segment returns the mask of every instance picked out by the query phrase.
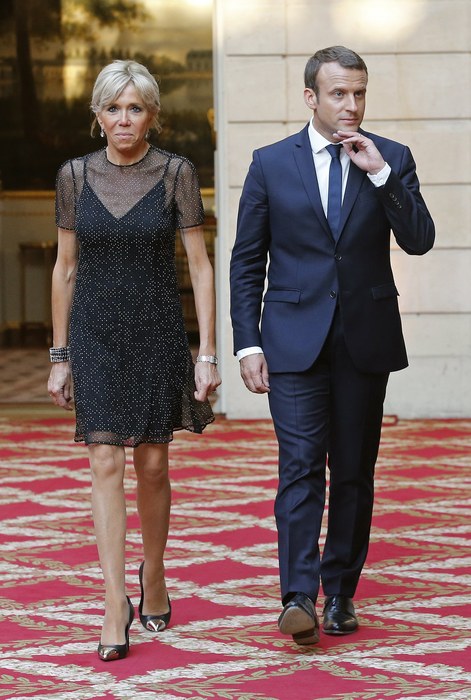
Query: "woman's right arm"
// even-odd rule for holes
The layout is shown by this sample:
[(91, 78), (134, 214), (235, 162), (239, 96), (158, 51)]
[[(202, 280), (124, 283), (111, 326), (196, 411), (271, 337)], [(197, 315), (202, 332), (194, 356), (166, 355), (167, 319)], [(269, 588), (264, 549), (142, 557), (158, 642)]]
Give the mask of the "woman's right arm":
[[(53, 347), (60, 348), (68, 346), (69, 320), (75, 284), (78, 256), (78, 245), (75, 232), (58, 228), (58, 246), (57, 257), (52, 276), (52, 292), (51, 296), (52, 306), (53, 341)], [(67, 410), (72, 410), (72, 381), (70, 369), (70, 361), (53, 363), (48, 382), (48, 391), (55, 404)]]

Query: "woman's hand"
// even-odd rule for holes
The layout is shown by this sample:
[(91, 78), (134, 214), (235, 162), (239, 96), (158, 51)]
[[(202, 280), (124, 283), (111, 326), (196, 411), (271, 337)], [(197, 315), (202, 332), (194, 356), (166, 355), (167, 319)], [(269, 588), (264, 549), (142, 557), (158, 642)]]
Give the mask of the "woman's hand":
[(216, 365), (208, 362), (196, 362), (195, 367), (195, 378), (196, 390), (194, 394), (196, 400), (203, 402), (208, 398), (211, 393), (215, 391), (217, 387), (222, 383)]
[[(181, 230), (182, 241), (187, 254), (190, 277), (194, 295), (195, 306), (198, 322), (198, 329), (200, 341), (199, 355), (213, 355), (215, 347), (215, 302), (213, 269), (207, 253), (204, 235), (204, 230), (202, 225)], [(196, 390), (194, 394), (196, 400), (205, 401), (212, 392), (220, 385), (221, 381), (216, 365), (210, 362), (200, 361), (195, 364), (195, 378)]]
[(73, 410), (73, 399), (71, 389), (72, 385), (72, 381), (69, 362), (52, 363), (52, 365), (47, 387), (48, 392), (55, 404), (67, 410)]

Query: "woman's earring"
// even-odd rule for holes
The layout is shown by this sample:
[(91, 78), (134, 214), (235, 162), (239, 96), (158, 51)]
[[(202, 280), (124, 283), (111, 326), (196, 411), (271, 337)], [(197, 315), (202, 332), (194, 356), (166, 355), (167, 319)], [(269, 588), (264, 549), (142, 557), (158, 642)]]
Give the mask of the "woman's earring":
[(103, 138), (105, 135), (105, 131), (104, 133), (103, 127), (101, 127), (100, 134), (101, 137)]

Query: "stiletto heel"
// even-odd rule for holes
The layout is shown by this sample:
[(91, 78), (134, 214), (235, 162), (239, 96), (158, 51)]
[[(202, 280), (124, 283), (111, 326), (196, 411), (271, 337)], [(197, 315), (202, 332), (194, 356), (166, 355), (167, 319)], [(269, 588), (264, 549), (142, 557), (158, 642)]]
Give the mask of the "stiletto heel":
[(139, 606), (139, 617), (141, 623), (145, 629), (154, 632), (162, 632), (169, 624), (171, 616), (171, 604), (169, 596), (167, 595), (169, 610), (167, 613), (154, 615), (154, 614), (147, 615), (142, 613), (144, 601), (143, 574), (144, 562), (142, 562), (139, 569), (139, 579), (141, 592), (141, 596)]
[(135, 615), (134, 608), (128, 596), (126, 596), (129, 608), (129, 613), (128, 622), (125, 628), (125, 644), (109, 645), (104, 645), (100, 642), (98, 645), (98, 656), (103, 661), (111, 661), (125, 658), (127, 656), (129, 649), (129, 630)]

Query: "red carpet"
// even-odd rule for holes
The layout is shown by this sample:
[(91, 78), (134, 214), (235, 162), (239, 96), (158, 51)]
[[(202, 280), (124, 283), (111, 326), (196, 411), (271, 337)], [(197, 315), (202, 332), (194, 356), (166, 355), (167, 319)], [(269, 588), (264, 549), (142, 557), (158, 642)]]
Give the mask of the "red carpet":
[[(470, 472), (471, 420), (386, 422), (378, 467), (376, 505), (370, 554), (356, 600), (362, 628), (350, 637), (334, 638), (322, 634), (318, 646), (302, 649), (278, 633), (276, 620), (280, 611), (273, 506), (276, 483), (276, 445), (269, 421), (218, 421), (201, 437), (178, 433), (172, 447), (173, 512), (167, 559), (168, 584), (173, 604), (172, 628), (154, 637), (135, 621), (131, 629), (131, 651), (126, 660), (105, 664), (95, 656), (101, 625), (102, 585), (90, 519), (88, 467), (85, 448), (72, 444), (72, 421), (58, 413), (56, 419), (0, 419), (0, 513), (1, 561), (0, 698), (63, 700), (107, 699), (214, 700), (387, 700), (467, 700), (471, 699), (470, 544), (471, 477)], [(136, 606), (139, 600), (137, 570), (142, 556), (135, 511), (133, 470), (129, 463), (126, 486), (129, 495), (128, 592)]]

